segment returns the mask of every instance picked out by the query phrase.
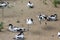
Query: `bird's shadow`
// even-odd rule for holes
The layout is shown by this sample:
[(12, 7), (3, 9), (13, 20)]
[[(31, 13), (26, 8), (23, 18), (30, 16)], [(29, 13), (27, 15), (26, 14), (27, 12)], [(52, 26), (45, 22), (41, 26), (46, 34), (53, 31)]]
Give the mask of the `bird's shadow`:
[(25, 40), (27, 38), (23, 38), (21, 39), (22, 38), (17, 39), (13, 38), (15, 40)]
[(45, 30), (52, 31), (50, 30), (55, 30), (56, 28), (51, 26), (47, 26), (42, 28), (44, 30)]

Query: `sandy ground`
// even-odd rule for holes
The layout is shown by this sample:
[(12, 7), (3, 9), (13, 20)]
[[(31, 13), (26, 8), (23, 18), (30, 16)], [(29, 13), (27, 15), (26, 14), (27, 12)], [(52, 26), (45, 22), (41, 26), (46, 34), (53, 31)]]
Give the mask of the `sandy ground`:
[[(43, 0), (30, 0), (34, 5), (34, 8), (33, 9), (29, 8), (26, 6), (29, 0), (22, 0), (12, 1), (11, 0), (9, 1), (8, 2), (13, 5), (13, 7), (9, 8), (7, 7), (3, 9), (0, 9), (0, 21), (3, 21), (4, 23), (4, 29), (2, 31), (4, 32), (0, 32), (0, 40), (15, 40), (13, 39), (16, 34), (17, 34), (19, 33), (15, 33), (8, 31), (8, 24), (11, 23), (16, 26), (19, 27), (28, 27), (28, 26), (25, 22), (25, 21), (28, 17), (33, 18), (34, 22), (34, 24), (29, 26), (31, 26), (31, 27), (29, 32), (25, 32), (25, 40), (60, 40), (57, 35), (57, 31), (58, 33), (60, 30), (60, 5), (59, 8), (55, 8), (52, 2), (52, 0), (47, 0), (46, 3), (47, 3), (46, 6), (43, 2)], [(46, 26), (45, 23), (46, 21), (42, 21), (42, 23), (40, 24), (37, 17), (35, 17), (41, 13), (46, 14), (46, 15), (50, 15), (56, 13), (57, 13), (58, 17), (59, 20), (57, 21), (49, 21), (51, 22), (47, 21), (47, 24)], [(18, 20), (21, 22), (19, 23), (15, 22)], [(16, 4), (14, 6), (14, 4), (15, 1)], [(3, 12), (3, 17), (2, 15)], [(3, 10), (3, 11), (2, 12), (2, 10)]]

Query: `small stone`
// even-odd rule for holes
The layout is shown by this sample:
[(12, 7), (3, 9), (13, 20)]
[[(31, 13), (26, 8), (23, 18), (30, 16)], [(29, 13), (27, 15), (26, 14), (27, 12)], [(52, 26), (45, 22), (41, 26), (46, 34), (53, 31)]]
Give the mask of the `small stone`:
[(17, 23), (20, 23), (20, 21), (17, 21)]
[(54, 35), (51, 36), (54, 37)]

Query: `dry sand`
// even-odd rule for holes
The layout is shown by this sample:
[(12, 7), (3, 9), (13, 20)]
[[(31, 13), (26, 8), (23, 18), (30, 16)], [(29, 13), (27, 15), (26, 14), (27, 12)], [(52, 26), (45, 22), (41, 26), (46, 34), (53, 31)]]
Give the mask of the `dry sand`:
[[(24, 26), (22, 27), (28, 27), (28, 26), (25, 22), (25, 20), (29, 17), (34, 19), (34, 24), (29, 26), (31, 26), (31, 28), (29, 32), (25, 32), (25, 40), (60, 40), (57, 35), (57, 32), (60, 31), (60, 5), (59, 8), (55, 8), (53, 4), (52, 5), (52, 0), (47, 0), (47, 2), (46, 0), (47, 4), (46, 6), (43, 2), (43, 0), (30, 0), (34, 5), (34, 8), (33, 9), (29, 8), (26, 6), (29, 0), (20, 0), (12, 1), (11, 0), (9, 1), (8, 2), (13, 5), (14, 1), (16, 3), (14, 7), (8, 8), (7, 7), (3, 9), (5, 11), (2, 11), (2, 9), (0, 9), (0, 21), (3, 21), (4, 23), (4, 29), (2, 31), (4, 32), (0, 32), (0, 40), (15, 40), (13, 39), (14, 37), (17, 33), (15, 33), (8, 31), (8, 24), (11, 23), (16, 26), (20, 27)], [(51, 21), (49, 22), (48, 20), (47, 25), (43, 24), (46, 22), (44, 21), (43, 20), (41, 24), (40, 24), (37, 17), (35, 17), (41, 13), (46, 14), (46, 15), (50, 15), (56, 13), (57, 13), (58, 17), (59, 20), (57, 21)], [(21, 23), (16, 23), (17, 20), (21, 21), (19, 22)], [(2, 12), (3, 12), (3, 16), (2, 17)]]

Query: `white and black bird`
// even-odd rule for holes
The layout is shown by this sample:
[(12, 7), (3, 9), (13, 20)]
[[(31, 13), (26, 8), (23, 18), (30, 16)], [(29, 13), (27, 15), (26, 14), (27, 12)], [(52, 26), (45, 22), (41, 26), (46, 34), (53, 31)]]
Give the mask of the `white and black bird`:
[(12, 39), (19, 40), (24, 40), (25, 39), (24, 34), (24, 32), (22, 30), (19, 34), (15, 35), (16, 36)]
[(47, 16), (42, 14), (41, 14), (38, 16), (39, 20), (39, 21), (44, 20), (48, 19), (47, 18)]
[(33, 24), (33, 19), (32, 18), (28, 18), (27, 20), (26, 18), (26, 24), (31, 25), (29, 24)]
[(9, 26), (8, 30), (14, 32), (26, 31), (25, 30), (25, 28), (16, 27), (11, 24), (7, 25)]
[(27, 5), (29, 8), (33, 8), (34, 6), (32, 2), (31, 4), (30, 0)]
[(9, 3), (5, 1), (0, 1), (0, 7), (6, 7)]
[(58, 32), (57, 36), (58, 34), (58, 38), (60, 38), (60, 32)]
[(57, 21), (57, 14), (53, 14), (53, 15), (47, 17), (47, 21)]

